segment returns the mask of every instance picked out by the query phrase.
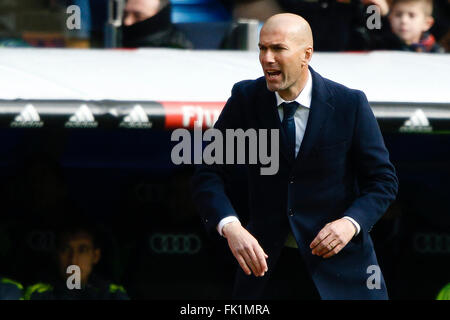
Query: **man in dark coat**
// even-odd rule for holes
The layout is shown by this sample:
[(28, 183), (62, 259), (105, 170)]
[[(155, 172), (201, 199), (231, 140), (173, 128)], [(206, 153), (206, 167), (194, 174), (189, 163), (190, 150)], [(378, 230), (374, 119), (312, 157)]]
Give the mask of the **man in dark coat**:
[[(233, 297), (240, 299), (274, 298), (272, 288), (280, 286), (272, 279), (281, 279), (285, 289), (295, 288), (287, 298), (357, 299), (388, 299), (387, 289), (378, 264), (369, 232), (396, 197), (398, 181), (376, 120), (363, 92), (351, 89), (322, 77), (309, 66), (313, 51), (312, 33), (308, 23), (302, 17), (292, 14), (279, 14), (268, 19), (260, 32), (260, 61), (265, 77), (240, 82), (233, 86), (232, 93), (215, 125), (222, 133), (227, 129), (279, 129), (279, 171), (272, 175), (261, 175), (261, 164), (247, 166), (250, 211), (248, 224), (244, 227), (225, 192), (224, 183), (227, 179), (228, 166), (222, 164), (202, 165), (197, 168), (192, 181), (194, 199), (207, 230), (216, 230), (227, 239), (230, 249), (240, 266), (237, 271)], [(289, 273), (279, 267), (288, 265)], [(291, 260), (293, 250), (298, 260)], [(306, 290), (306, 295), (298, 294)]]

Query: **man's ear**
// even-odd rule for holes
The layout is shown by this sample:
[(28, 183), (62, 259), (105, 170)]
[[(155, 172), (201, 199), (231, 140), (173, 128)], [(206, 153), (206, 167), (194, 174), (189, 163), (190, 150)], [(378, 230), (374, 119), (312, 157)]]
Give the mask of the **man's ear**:
[(98, 263), (101, 257), (101, 250), (100, 248), (96, 248), (95, 250), (94, 248), (94, 259), (93, 263), (96, 264)]
[(310, 45), (305, 51), (305, 59), (308, 63), (308, 65), (312, 57), (313, 51), (313, 49)]
[(425, 18), (425, 25), (423, 30), (421, 31), (425, 32), (427, 31), (433, 26), (434, 22), (434, 18), (431, 16), (429, 16)]
[(301, 57), (302, 66), (309, 65), (309, 63), (312, 57), (313, 50), (314, 49), (310, 46), (305, 49), (304, 55), (305, 56)]

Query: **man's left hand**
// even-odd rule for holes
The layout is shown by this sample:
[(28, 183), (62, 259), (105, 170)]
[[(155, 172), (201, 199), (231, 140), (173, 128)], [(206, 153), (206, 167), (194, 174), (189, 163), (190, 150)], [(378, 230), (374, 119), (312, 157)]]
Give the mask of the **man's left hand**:
[(310, 244), (310, 248), (312, 249), (312, 254), (320, 256), (324, 258), (328, 258), (333, 256), (346, 246), (348, 242), (352, 239), (356, 232), (356, 229), (352, 222), (344, 218), (341, 218), (325, 225), (322, 229)]

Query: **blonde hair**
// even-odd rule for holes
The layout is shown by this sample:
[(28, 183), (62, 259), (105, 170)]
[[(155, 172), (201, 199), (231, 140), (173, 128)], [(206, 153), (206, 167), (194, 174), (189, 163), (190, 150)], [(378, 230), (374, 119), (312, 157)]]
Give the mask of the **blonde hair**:
[(421, 3), (423, 6), (424, 11), (425, 15), (430, 16), (432, 15), (433, 11), (433, 0), (391, 0), (389, 6), (391, 9), (396, 5), (400, 3)]

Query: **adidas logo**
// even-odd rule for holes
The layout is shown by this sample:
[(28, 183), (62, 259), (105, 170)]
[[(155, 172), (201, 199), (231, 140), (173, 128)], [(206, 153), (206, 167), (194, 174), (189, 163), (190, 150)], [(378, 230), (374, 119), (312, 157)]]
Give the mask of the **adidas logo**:
[(405, 121), (403, 126), (401, 127), (400, 128), (400, 132), (431, 132), (432, 128), (429, 123), (428, 119), (422, 109), (417, 109), (411, 116), (408, 120)]
[(17, 116), (16, 116), (9, 126), (14, 127), (24, 127), (39, 128), (43, 126), (43, 122), (40, 119), (40, 117), (34, 106), (31, 104), (27, 104), (22, 112)]
[(91, 111), (86, 104), (84, 104), (80, 106), (80, 107), (69, 119), (65, 124), (65, 127), (70, 128), (94, 128), (98, 126), (98, 122), (95, 119)]
[(134, 107), (131, 111), (123, 120), (119, 125), (119, 127), (130, 128), (151, 128), (152, 126), (152, 122), (150, 122), (146, 113), (142, 107), (138, 104), (134, 106)]

